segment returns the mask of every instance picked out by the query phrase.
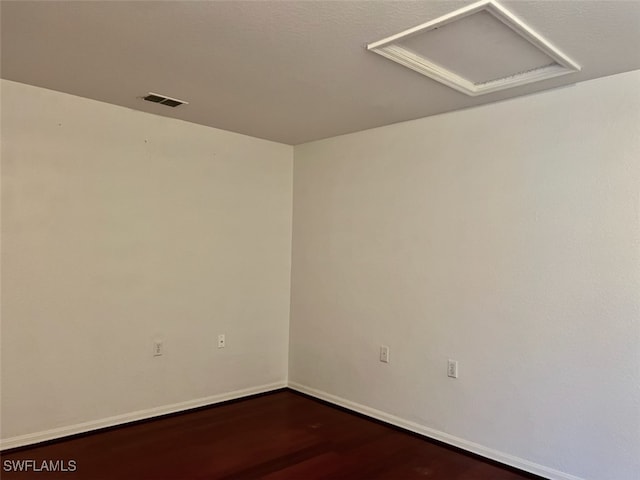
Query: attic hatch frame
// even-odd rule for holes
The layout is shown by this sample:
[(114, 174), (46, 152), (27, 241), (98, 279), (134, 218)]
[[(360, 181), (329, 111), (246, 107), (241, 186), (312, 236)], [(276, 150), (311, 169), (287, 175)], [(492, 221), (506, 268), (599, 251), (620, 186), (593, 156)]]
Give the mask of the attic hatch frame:
[[(582, 67), (505, 8), (494, 0), (482, 0), (430, 21), (367, 45), (367, 49), (437, 81), (469, 96), (478, 96), (559, 76), (580, 71)], [(407, 38), (436, 29), (479, 12), (487, 12), (535, 47), (551, 58), (555, 63), (484, 82), (474, 82), (396, 43)]]

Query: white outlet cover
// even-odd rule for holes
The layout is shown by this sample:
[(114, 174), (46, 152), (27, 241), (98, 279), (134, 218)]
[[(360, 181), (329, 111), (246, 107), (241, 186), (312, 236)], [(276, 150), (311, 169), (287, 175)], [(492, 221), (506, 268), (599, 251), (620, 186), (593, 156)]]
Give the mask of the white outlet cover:
[(448, 360), (447, 369), (447, 373), (448, 377), (454, 378), (458, 378), (458, 362), (454, 360)]
[(389, 347), (383, 344), (380, 348), (380, 362), (387, 363), (389, 363)]

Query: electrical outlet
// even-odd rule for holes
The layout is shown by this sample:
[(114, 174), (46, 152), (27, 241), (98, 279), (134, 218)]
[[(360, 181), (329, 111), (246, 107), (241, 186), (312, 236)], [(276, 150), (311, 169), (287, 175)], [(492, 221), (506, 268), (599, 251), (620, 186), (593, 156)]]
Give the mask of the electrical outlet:
[(225, 334), (219, 334), (217, 338), (217, 347), (220, 348), (225, 348), (226, 342)]
[(458, 378), (458, 362), (454, 360), (449, 359), (448, 361), (447, 368), (447, 373), (448, 377), (454, 378)]
[(387, 363), (389, 363), (389, 347), (383, 344), (380, 348), (380, 362)]
[(154, 343), (153, 356), (162, 356), (163, 354), (163, 342), (160, 340), (155, 340)]

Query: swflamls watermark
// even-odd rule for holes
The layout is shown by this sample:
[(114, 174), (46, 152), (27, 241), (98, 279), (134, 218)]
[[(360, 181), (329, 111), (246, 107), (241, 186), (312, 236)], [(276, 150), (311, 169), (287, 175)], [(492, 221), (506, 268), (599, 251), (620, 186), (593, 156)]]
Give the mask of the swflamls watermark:
[(77, 469), (77, 462), (74, 460), (44, 460), (25, 459), (21, 460), (4, 460), (2, 465), (3, 471), (8, 472), (75, 472)]

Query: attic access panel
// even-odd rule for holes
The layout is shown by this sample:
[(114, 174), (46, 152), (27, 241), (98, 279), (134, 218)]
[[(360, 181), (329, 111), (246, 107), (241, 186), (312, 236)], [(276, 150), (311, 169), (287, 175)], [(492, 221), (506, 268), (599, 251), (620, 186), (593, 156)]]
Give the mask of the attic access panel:
[(475, 96), (494, 92), (579, 71), (579, 65), (506, 9), (493, 0), (482, 0), (436, 19), (367, 45), (367, 49), (470, 96)]

